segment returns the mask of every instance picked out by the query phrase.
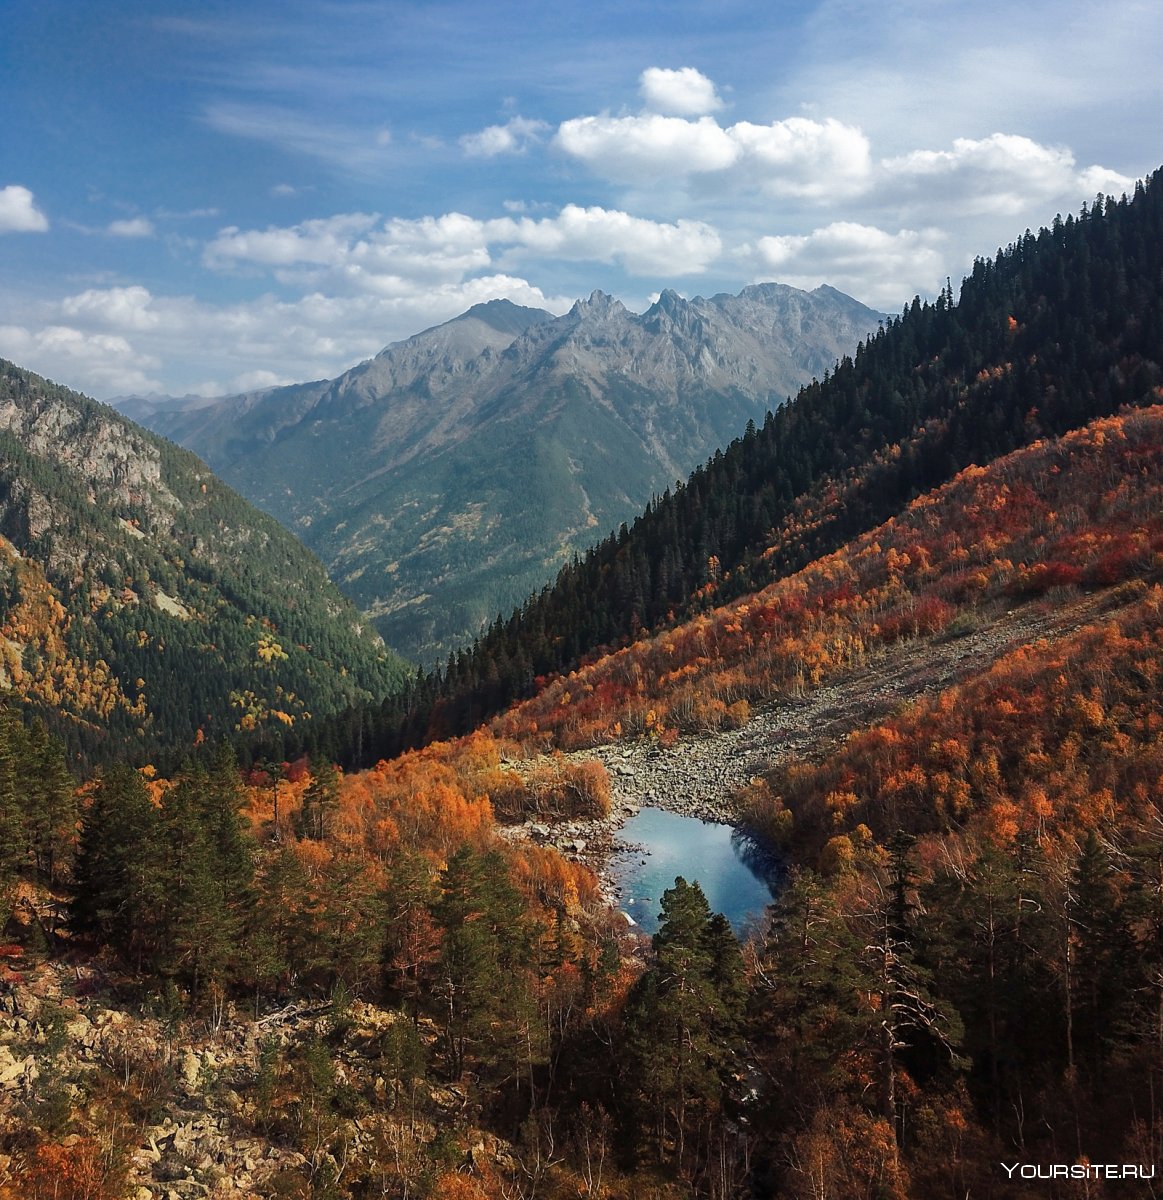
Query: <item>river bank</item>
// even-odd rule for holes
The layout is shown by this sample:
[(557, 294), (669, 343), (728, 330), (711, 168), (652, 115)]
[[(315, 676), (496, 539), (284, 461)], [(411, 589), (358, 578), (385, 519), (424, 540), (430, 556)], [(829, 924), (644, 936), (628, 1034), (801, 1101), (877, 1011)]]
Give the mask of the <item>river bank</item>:
[(623, 889), (613, 868), (617, 859), (636, 854), (649, 855), (649, 848), (620, 837), (623, 828), (644, 808), (655, 808), (680, 816), (737, 827), (742, 817), (736, 798), (739, 790), (770, 764), (760, 728), (748, 728), (683, 739), (666, 749), (654, 741), (622, 742), (569, 753), (570, 759), (598, 761), (606, 768), (610, 783), (611, 808), (607, 817), (549, 823), (532, 821), (503, 828), (503, 837), (553, 846), (566, 857), (589, 866), (598, 877), (603, 896), (609, 905), (625, 913)]

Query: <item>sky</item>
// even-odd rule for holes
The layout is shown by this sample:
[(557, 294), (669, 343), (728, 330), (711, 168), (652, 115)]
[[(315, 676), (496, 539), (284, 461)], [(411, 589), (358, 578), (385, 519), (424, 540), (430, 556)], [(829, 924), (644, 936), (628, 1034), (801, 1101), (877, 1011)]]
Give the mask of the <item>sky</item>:
[(560, 313), (598, 288), (640, 312), (667, 286), (686, 296), (710, 295), (770, 279), (810, 289), (825, 282), (887, 313), (962, 279), (974, 261), (1104, 193), (1119, 195), (1161, 164), (1163, 8), (1156, 0), (676, 0), (575, 5), (473, 0), (0, 0), (0, 356), (101, 399), (126, 393), (221, 394), (335, 375), (393, 343), (495, 296)]

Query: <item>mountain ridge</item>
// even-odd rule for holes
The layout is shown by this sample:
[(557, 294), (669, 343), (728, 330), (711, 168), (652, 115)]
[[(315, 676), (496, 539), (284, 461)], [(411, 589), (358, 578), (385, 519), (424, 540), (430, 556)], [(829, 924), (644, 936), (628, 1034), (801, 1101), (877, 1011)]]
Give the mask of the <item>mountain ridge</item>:
[(382, 696), (402, 679), (403, 667), (328, 580), (320, 564), (272, 519), (249, 506), (194, 456), (99, 403), (0, 360), (0, 632), (3, 636), (3, 677), (26, 706), (46, 717), (78, 756), (89, 760), (136, 745), (143, 756), (175, 754), (202, 737), (226, 737), (250, 729), (281, 728)]
[(597, 290), (560, 317), (496, 300), (388, 347), (336, 379), (250, 393), (187, 413), (159, 414), (153, 427), (199, 453), (233, 485), (295, 532), (324, 559), (335, 581), (373, 618), (388, 642), (431, 662), (550, 578), (569, 557), (623, 520), (811, 378), (823, 374), (881, 324), (882, 315), (827, 287), (809, 293), (776, 283), (689, 301), (668, 289), (641, 315)]

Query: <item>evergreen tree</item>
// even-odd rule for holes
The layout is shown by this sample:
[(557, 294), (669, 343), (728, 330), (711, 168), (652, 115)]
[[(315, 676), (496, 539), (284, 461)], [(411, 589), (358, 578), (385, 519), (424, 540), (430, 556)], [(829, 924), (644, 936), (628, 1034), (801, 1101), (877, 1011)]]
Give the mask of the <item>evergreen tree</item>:
[(480, 857), (467, 845), (453, 854), (440, 878), (441, 893), (434, 912), (442, 933), (434, 992), (436, 1020), (441, 1027), (445, 1061), (450, 1078), (457, 1079), (464, 1072), (469, 1057), (486, 1039), (502, 1002), (500, 946), (487, 917), (485, 899), (486, 885)]
[(742, 963), (737, 943), (725, 921), (713, 919), (701, 887), (679, 877), (662, 896), (659, 931), (653, 937), (654, 962), (637, 985), (628, 1006), (628, 1034), (641, 1105), (652, 1126), (656, 1155), (683, 1167), (693, 1147), (706, 1145), (707, 1136), (719, 1118), (727, 1093), (727, 1079), (737, 1042), (735, 1023), (740, 997)]
[(76, 867), (76, 885), (71, 914), (73, 928), (106, 944), (138, 970), (155, 967), (162, 947), (167, 900), (167, 847), (163, 837), (160, 812), (151, 801), (142, 776), (127, 766), (115, 766), (99, 781), (83, 818)]
[(6, 923), (11, 913), (13, 892), (20, 872), (27, 860), (27, 839), (23, 809), (18, 799), (19, 760), (17, 755), (16, 738), (17, 722), (6, 708), (0, 708), (0, 923)]
[(78, 812), (75, 784), (65, 764), (63, 748), (49, 733), (43, 721), (35, 719), (27, 734), (27, 749), (21, 783), (26, 805), (29, 838), (38, 874), (51, 885), (56, 884), (62, 872), (68, 870), (74, 850)]

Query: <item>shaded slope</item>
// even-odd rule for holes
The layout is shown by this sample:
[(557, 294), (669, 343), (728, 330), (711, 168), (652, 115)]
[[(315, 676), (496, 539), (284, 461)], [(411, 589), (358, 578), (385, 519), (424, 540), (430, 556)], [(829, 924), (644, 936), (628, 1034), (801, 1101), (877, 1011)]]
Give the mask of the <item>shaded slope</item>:
[(25, 701), (51, 720), (76, 754), (93, 757), (165, 755), (207, 737), (274, 724), (279, 729), (381, 695), (400, 682), (402, 667), (330, 583), (320, 564), (277, 524), (230, 491), (195, 457), (84, 397), (6, 363), (0, 365), (0, 522), (3, 589), (0, 594), (6, 680)]
[[(738, 723), (746, 717), (731, 705), (807, 696), (823, 684), (843, 678), (864, 679), (866, 669), (906, 676), (929, 654), (944, 659), (973, 647), (986, 659), (1014, 638), (1009, 610), (1019, 613), (1037, 600), (1048, 613), (1026, 613), (1017, 629), (1032, 637), (1055, 628), (1057, 607), (1076, 606), (1075, 588), (1106, 589), (1132, 581), (1155, 580), (1163, 573), (1163, 406), (1096, 421), (1060, 438), (1016, 451), (985, 468), (969, 468), (946, 485), (917, 499), (902, 514), (785, 579), (553, 681), (539, 695), (497, 720), (496, 729), (508, 737), (547, 739), (564, 749), (612, 740), (624, 735), (686, 733)], [(951, 650), (931, 639), (952, 637)], [(1003, 633), (993, 638), (989, 632), (996, 622)]]

